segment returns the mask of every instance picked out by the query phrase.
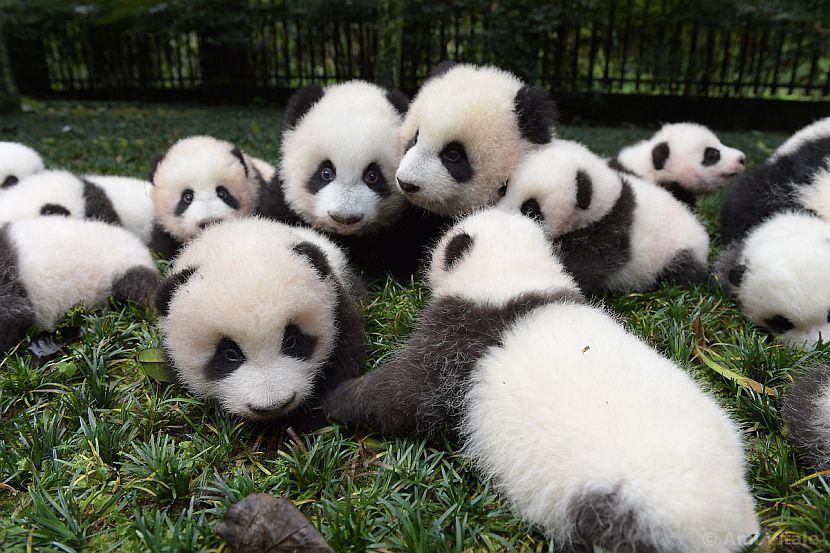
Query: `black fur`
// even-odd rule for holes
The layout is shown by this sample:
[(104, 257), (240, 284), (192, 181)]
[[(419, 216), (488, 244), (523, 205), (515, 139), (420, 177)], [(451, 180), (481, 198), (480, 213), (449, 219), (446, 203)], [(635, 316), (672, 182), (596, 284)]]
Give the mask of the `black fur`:
[(153, 228), (150, 240), (148, 247), (164, 259), (173, 259), (180, 250), (184, 244), (165, 230), (162, 226), (156, 223)]
[(636, 201), (630, 184), (624, 179), (620, 195), (611, 210), (603, 217), (590, 225), (564, 235), (559, 240), (561, 261), (571, 275), (575, 278), (583, 292), (589, 295), (596, 294), (604, 290), (607, 279), (624, 266), (630, 260), (630, 233)]
[(474, 172), (465, 148), (463, 144), (459, 142), (452, 142), (444, 146), (440, 154), (440, 158), (443, 165), (452, 178), (459, 183), (463, 183), (469, 181), (473, 176)]
[(292, 248), (294, 252), (306, 258), (310, 264), (317, 272), (322, 279), (332, 274), (332, 269), (325, 254), (317, 245), (310, 242), (301, 242)]
[(113, 281), (112, 295), (115, 300), (121, 302), (133, 302), (145, 305), (150, 305), (156, 290), (162, 280), (158, 272), (147, 267), (142, 266), (138, 266), (130, 269), (123, 275)]
[(219, 341), (213, 356), (204, 367), (204, 373), (207, 379), (213, 381), (220, 380), (230, 375), (246, 361), (246, 357), (237, 343), (226, 337), (222, 337)]
[(818, 427), (819, 414), (815, 402), (823, 391), (830, 385), (830, 365), (822, 365), (808, 371), (795, 381), (785, 396), (784, 409), (784, 417), (789, 429), (790, 439), (799, 447), (801, 457), (810, 469), (817, 471), (830, 470), (830, 431)]
[(269, 219), (293, 225), (309, 226), (302, 217), (290, 208), (285, 198), (283, 186), (283, 182), (278, 174), (275, 174), (273, 178), (261, 188), (258, 197), (255, 213), (256, 214)]
[(86, 218), (96, 220), (115, 225), (121, 225), (120, 219), (107, 195), (100, 187), (86, 180), (82, 179), (84, 184), (84, 190), (83, 194), (85, 203), (85, 208)]
[(292, 323), (286, 326), (284, 333), (280, 351), (282, 355), (286, 355), (301, 360), (308, 360), (312, 358), (315, 349), (318, 341), (316, 337), (306, 333), (297, 325)]
[(780, 157), (750, 169), (741, 174), (726, 191), (721, 208), (721, 228), (722, 242), (727, 243), (742, 238), (751, 230), (772, 215), (779, 212), (790, 210), (809, 211), (809, 206), (799, 205), (796, 192), (803, 186), (809, 186), (817, 169), (825, 166), (827, 157), (830, 153), (830, 136), (806, 144), (792, 154)]
[(306, 189), (312, 194), (316, 194), (334, 180), (328, 181), (322, 178), (321, 172), (325, 169), (330, 169), (336, 177), (336, 169), (330, 160), (327, 159), (322, 161), (309, 178), (306, 184)]
[(9, 233), (10, 224), (0, 225), (0, 307), (0, 350), (0, 354), (4, 353), (16, 345), (31, 327), (36, 323), (34, 310), (24, 285), (20, 280), (17, 265), (17, 252)]
[(164, 160), (166, 153), (165, 154), (157, 155), (151, 162), (150, 167), (148, 173), (148, 179), (151, 183), (155, 184), (154, 182), (154, 178), (158, 168), (162, 161)]
[(285, 124), (289, 129), (293, 129), (302, 117), (319, 101), (323, 98), (325, 92), (319, 85), (312, 85), (306, 87), (300, 88), (292, 95), (287, 104), (285, 110)]
[[(220, 186), (216, 188), (216, 193), (219, 198), (227, 205), (234, 210), (238, 210), (240, 206), (240, 202), (225, 186)], [(224, 197), (220, 196), (220, 192), (223, 192)]]
[(668, 142), (660, 142), (652, 150), (652, 162), (655, 169), (662, 170), (665, 166), (665, 164), (669, 157), (670, 153)]
[(399, 114), (402, 116), (406, 115), (410, 102), (409, 98), (402, 92), (398, 90), (391, 90), (386, 93), (386, 98)]
[(447, 245), (445, 251), (444, 270), (449, 271), (456, 262), (463, 257), (466, 252), (473, 246), (473, 240), (468, 233), (460, 233), (452, 238)]
[(71, 215), (70, 211), (65, 207), (61, 205), (57, 204), (47, 203), (42, 206), (40, 210), (40, 215), (43, 216), (57, 215), (60, 216), (67, 216), (67, 217)]
[[(373, 162), (366, 167), (363, 173), (364, 184), (377, 194), (380, 198), (385, 198), (390, 196), (392, 192), (387, 179), (379, 165), (377, 163)], [(369, 171), (374, 171), (378, 174), (378, 179), (373, 185), (366, 181), (366, 176)]]
[(455, 67), (459, 65), (456, 61), (446, 60), (436, 65), (431, 69), (429, 73), (428, 80), (431, 79), (441, 77)]
[(614, 157), (607, 162), (609, 167), (614, 170), (628, 175), (635, 176), (640, 176), (626, 166), (624, 166), (618, 158)]
[(18, 184), (19, 180), (18, 176), (12, 175), (8, 175), (3, 181), (0, 185), (0, 189), (10, 188)]
[(170, 304), (173, 295), (177, 289), (186, 283), (197, 270), (193, 267), (188, 267), (168, 276), (156, 289), (155, 300), (156, 308), (160, 316), (168, 316)]
[(442, 431), (454, 432), (463, 414), (463, 398), (471, 383), (471, 374), (480, 358), (491, 348), (500, 346), (502, 333), (515, 322), (537, 308), (551, 303), (584, 301), (579, 293), (570, 291), (548, 293), (529, 293), (514, 298), (503, 306), (482, 305), (456, 296), (436, 299), (422, 312), (418, 326), (403, 349), (382, 367), (357, 379), (346, 382), (327, 398), (323, 405), (330, 420), (346, 425), (365, 427), (387, 435), (416, 435), (430, 437)]
[(570, 534), (574, 551), (594, 551), (595, 547), (618, 553), (654, 553), (665, 550), (652, 542), (648, 528), (639, 524), (638, 514), (632, 506), (622, 504), (619, 491), (615, 489), (603, 491), (588, 488), (580, 495), (572, 499), (567, 508), (567, 517), (572, 526)]
[(742, 282), (743, 277), (747, 269), (746, 265), (740, 262), (742, 257), (744, 245), (744, 241), (740, 240), (732, 243), (727, 248), (717, 259), (712, 266), (711, 271), (711, 276), (715, 283), (723, 288), (730, 296), (733, 300), (738, 301), (738, 292)]
[(239, 162), (242, 166), (244, 170), (245, 176), (248, 177), (249, 175), (249, 169), (248, 165), (245, 160), (244, 154), (242, 152), (238, 147), (234, 146), (230, 152)]
[(690, 250), (685, 249), (676, 253), (672, 260), (666, 265), (658, 275), (656, 279), (656, 286), (660, 286), (664, 284), (670, 284), (685, 285), (703, 282), (707, 279), (708, 273), (708, 266), (701, 264)]
[(690, 207), (690, 209), (695, 209), (697, 198), (694, 194), (682, 186), (679, 182), (673, 181), (660, 181), (658, 184), (672, 194), (676, 199)]
[(552, 138), (552, 129), (558, 119), (558, 113), (556, 105), (547, 90), (537, 85), (523, 85), (514, 97), (514, 111), (517, 117), (519, 129), (523, 138), (534, 144), (548, 144)]
[(576, 175), (576, 185), (577, 189), (576, 200), (576, 207), (583, 210), (587, 210), (590, 206), (592, 199), (593, 186), (592, 181), (589, 175), (583, 171), (578, 171)]

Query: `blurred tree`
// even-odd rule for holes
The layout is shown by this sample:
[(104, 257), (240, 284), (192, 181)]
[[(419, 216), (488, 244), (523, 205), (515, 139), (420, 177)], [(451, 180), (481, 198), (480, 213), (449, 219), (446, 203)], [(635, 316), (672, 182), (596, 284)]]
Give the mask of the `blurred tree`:
[(2, 26), (0, 26), (0, 112), (7, 112), (19, 110), (20, 105), (18, 93), (12, 74), (11, 66), (6, 46), (5, 36), (3, 32)]
[(399, 72), (401, 56), (402, 36), (404, 24), (404, 9), (405, 0), (379, 0), (378, 5), (378, 42), (374, 72), (375, 82), (387, 88), (395, 88), (400, 86), (400, 77)]

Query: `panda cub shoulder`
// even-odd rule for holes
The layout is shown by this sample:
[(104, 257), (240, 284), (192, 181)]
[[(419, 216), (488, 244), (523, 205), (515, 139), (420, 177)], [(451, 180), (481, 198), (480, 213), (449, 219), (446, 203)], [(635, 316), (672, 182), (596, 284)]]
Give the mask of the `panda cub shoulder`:
[(0, 194), (16, 185), (19, 181), (27, 177), (44, 170), (44, 163), (40, 155), (33, 149), (23, 144), (14, 142), (4, 142), (0, 141)]
[(540, 150), (529, 155), (515, 171), (498, 205), (503, 209), (522, 213), (543, 223), (558, 242), (563, 263), (574, 276), (585, 293), (592, 294), (612, 290), (650, 290), (664, 283), (685, 283), (701, 281), (706, 278), (709, 240), (705, 229), (689, 209), (664, 190), (632, 175), (623, 175), (610, 169), (602, 159), (579, 143), (557, 140)]
[(121, 228), (100, 222), (62, 217), (42, 217), (3, 224), (0, 228), (0, 305), (0, 352), (14, 346), (32, 325), (50, 331), (66, 311), (77, 305), (92, 307), (102, 305), (110, 295), (117, 300), (143, 302), (149, 298), (160, 278), (149, 251), (135, 236)]
[(822, 365), (808, 371), (796, 379), (785, 398), (784, 414), (789, 430), (790, 437), (799, 449), (804, 461), (812, 470), (819, 471), (830, 470), (830, 365)]
[(164, 257), (169, 258), (175, 255), (184, 243), (192, 239), (207, 226), (222, 220), (251, 214), (255, 207), (262, 183), (259, 172), (245, 153), (230, 143), (207, 136), (193, 136), (178, 141), (162, 156), (155, 161), (150, 172), (150, 180), (153, 185), (151, 195), (155, 216), (155, 223), (150, 244), (151, 248)]
[(777, 148), (771, 157), (772, 160), (782, 156), (792, 155), (805, 145), (830, 137), (830, 117), (826, 117), (815, 122), (803, 128), (794, 134)]
[(698, 196), (708, 194), (722, 187), (732, 178), (744, 170), (745, 156), (741, 151), (724, 145), (711, 130), (702, 125), (694, 123), (665, 124), (653, 137), (623, 149), (608, 163), (612, 168), (655, 182), (670, 191), (675, 197), (691, 206), (695, 205)]
[(130, 177), (103, 175), (88, 175), (82, 178), (103, 191), (118, 218), (120, 225), (137, 236), (145, 243), (150, 242), (154, 223), (154, 210), (151, 197), (152, 185), (149, 181)]
[(362, 319), (355, 300), (359, 285), (347, 265), (346, 257), (328, 239), (312, 231), (257, 218), (239, 218), (211, 226), (184, 247), (171, 266), (169, 275), (158, 292), (159, 327), (170, 364), (182, 385), (197, 396), (217, 400), (226, 411), (253, 420), (278, 419), (300, 429), (310, 429), (326, 423), (319, 408), (320, 398), (343, 380), (357, 376), (363, 359), (365, 345)]

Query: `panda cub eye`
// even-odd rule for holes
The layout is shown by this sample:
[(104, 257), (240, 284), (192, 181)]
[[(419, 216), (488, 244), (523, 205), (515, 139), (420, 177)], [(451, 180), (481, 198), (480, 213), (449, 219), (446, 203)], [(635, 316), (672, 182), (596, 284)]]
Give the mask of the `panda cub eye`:
[(794, 324), (787, 318), (781, 315), (777, 315), (773, 317), (765, 320), (762, 322), (768, 329), (777, 334), (782, 334), (794, 329)]
[(226, 337), (222, 337), (217, 344), (214, 354), (205, 369), (206, 375), (210, 380), (218, 380), (228, 376), (238, 369), (246, 361), (246, 357), (237, 343)]
[(312, 356), (317, 342), (316, 338), (303, 332), (299, 326), (293, 323), (289, 323), (285, 328), (280, 351), (284, 355), (300, 360), (309, 360)]
[(453, 163), (457, 163), (463, 159), (463, 154), (459, 147), (452, 145), (450, 145), (441, 152), (441, 156), (448, 162)]
[(371, 186), (377, 184), (379, 180), (379, 175), (378, 171), (370, 167), (364, 174), (363, 179), (365, 183)]
[(222, 186), (218, 186), (216, 189), (216, 193), (218, 198), (224, 201), (228, 199), (229, 195), (229, 194), (226, 188)]
[(0, 188), (7, 188), (16, 185), (19, 181), (19, 179), (14, 175), (8, 175), (0, 186)]
[(710, 166), (715, 164), (719, 162), (721, 157), (720, 151), (718, 149), (711, 147), (707, 147), (704, 152), (704, 156), (702, 164), (705, 166)]
[(531, 198), (525, 201), (521, 206), (520, 210), (522, 214), (535, 220), (540, 221), (544, 221), (544, 216), (542, 212), (539, 204), (536, 199)]
[(328, 182), (333, 181), (336, 175), (334, 168), (330, 161), (325, 161), (320, 171), (320, 177), (323, 181)]
[(189, 204), (193, 202), (194, 198), (194, 193), (192, 190), (188, 189), (182, 193), (181, 199), (183, 203)]

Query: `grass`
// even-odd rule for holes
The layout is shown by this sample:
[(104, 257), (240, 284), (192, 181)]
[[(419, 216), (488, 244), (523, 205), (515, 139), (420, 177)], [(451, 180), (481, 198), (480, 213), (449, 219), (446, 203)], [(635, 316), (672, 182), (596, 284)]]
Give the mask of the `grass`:
[[(239, 422), (172, 386), (147, 378), (135, 360), (138, 351), (160, 345), (152, 314), (136, 308), (114, 308), (108, 311), (72, 310), (62, 324), (83, 326), (86, 335), (64, 354), (38, 368), (21, 353), (0, 361), (0, 546), (4, 550), (181, 551), (224, 549), (213, 530), (231, 503), (257, 490), (288, 496), (308, 515), (336, 550), (461, 551), (487, 549), (554, 551), (540, 533), (517, 519), (489, 485), (479, 480), (450, 445), (352, 435), (333, 427), (282, 445), (269, 427)], [(688, 369), (737, 418), (744, 432), (751, 482), (770, 550), (830, 550), (830, 481), (800, 469), (782, 426), (781, 395), (800, 370), (830, 360), (830, 347), (808, 354), (784, 350), (751, 326), (721, 292), (702, 286), (689, 289), (665, 288), (653, 294), (612, 295), (605, 299), (643, 339)], [(83, 171), (143, 176), (151, 159), (179, 136), (207, 132), (233, 141), (252, 154), (275, 160), (281, 127), (280, 110), (259, 109), (47, 103), (34, 105), (34, 112), (0, 119), (0, 140), (23, 140), (43, 153), (51, 166)], [(422, 284), (404, 286), (392, 282), (376, 284), (363, 311), (368, 322), (369, 370), (377, 366), (400, 345), (429, 296)], [(604, 155), (649, 134), (648, 129), (565, 127), (560, 134), (583, 141)], [(746, 131), (722, 134), (723, 141), (747, 152), (750, 162), (759, 163), (785, 136)], [(776, 395), (757, 392), (721, 375), (711, 367), (729, 369), (773, 389)], [(698, 208), (712, 233), (717, 237), (718, 198), (711, 198)], [(694, 344), (702, 345), (708, 365), (695, 353)]]

